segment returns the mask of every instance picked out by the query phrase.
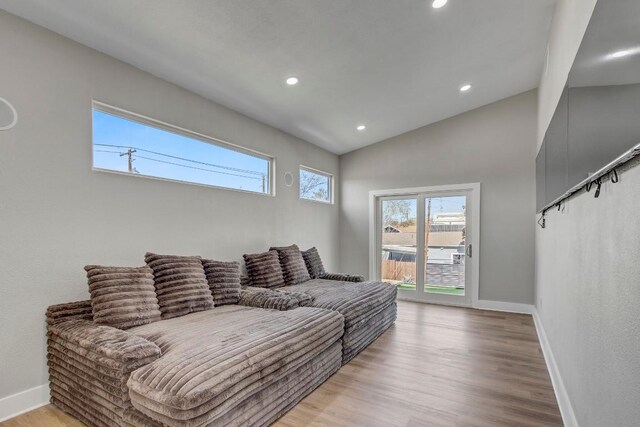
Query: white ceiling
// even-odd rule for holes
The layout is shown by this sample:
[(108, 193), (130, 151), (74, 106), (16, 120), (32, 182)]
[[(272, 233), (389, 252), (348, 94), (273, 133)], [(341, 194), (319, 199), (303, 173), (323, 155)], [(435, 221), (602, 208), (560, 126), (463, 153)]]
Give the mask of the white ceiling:
[[(0, 0), (0, 7), (6, 10), (252, 117), (338, 154), (344, 153), (537, 87), (543, 65), (554, 0), (451, 0), (443, 9), (433, 9), (429, 0), (120, 0)], [(301, 84), (288, 88), (283, 80), (290, 75), (299, 76)], [(457, 89), (468, 81), (474, 87), (462, 95)], [(365, 132), (357, 132), (354, 128), (361, 123), (368, 125)]]

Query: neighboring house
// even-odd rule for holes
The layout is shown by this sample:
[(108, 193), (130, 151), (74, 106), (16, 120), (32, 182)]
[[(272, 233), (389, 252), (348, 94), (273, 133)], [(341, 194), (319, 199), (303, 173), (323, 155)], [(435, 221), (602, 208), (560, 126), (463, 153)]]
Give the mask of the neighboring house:
[[(464, 258), (464, 233), (466, 217), (465, 212), (455, 212), (435, 214), (429, 228), (428, 257), (430, 264), (455, 264), (462, 263)], [(415, 251), (417, 235), (417, 225), (398, 226), (385, 225), (383, 236), (383, 259), (404, 262), (415, 262), (416, 256)]]

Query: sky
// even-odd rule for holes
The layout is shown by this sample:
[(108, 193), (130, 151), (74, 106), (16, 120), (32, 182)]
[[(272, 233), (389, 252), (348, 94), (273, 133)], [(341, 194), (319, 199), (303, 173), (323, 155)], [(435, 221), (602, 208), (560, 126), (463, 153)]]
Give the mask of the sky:
[(129, 147), (139, 150), (133, 154), (133, 167), (142, 175), (257, 192), (263, 192), (263, 174), (265, 178), (266, 193), (268, 190), (269, 162), (265, 159), (238, 152), (196, 139), (173, 133), (96, 110), (93, 110), (93, 167), (128, 173), (128, 155), (120, 156), (121, 153), (126, 153)]
[(432, 202), (431, 207), (432, 219), (435, 214), (446, 213), (463, 212), (466, 204), (466, 196), (450, 196), (448, 197), (437, 197), (431, 198)]

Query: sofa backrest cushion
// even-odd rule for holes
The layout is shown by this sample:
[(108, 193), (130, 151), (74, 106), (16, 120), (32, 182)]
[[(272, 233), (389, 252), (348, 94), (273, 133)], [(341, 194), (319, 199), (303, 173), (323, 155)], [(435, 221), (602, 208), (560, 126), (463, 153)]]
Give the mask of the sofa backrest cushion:
[(200, 257), (191, 256), (160, 255), (152, 253), (147, 253), (144, 258), (148, 266), (153, 270), (154, 282), (161, 313), (163, 319), (167, 319), (210, 309), (214, 307), (212, 295), (208, 285)]
[(308, 271), (312, 279), (316, 279), (320, 278), (326, 274), (322, 261), (316, 247), (313, 247), (309, 249), (301, 252), (306, 265)]
[(270, 250), (274, 250), (278, 252), (280, 263), (283, 273), (285, 284), (287, 286), (291, 286), (302, 283), (311, 279), (304, 260), (298, 247), (296, 244), (286, 247), (271, 247)]
[(213, 297), (214, 305), (219, 306), (230, 304), (237, 304), (240, 299), (240, 291), (241, 287), (240, 278), (240, 262), (230, 262), (210, 260), (203, 259), (202, 261), (207, 281)]
[(255, 287), (274, 288), (285, 286), (284, 277), (280, 264), (278, 252), (273, 251), (254, 254), (244, 254), (243, 257), (245, 261), (248, 276), (250, 277), (251, 285)]
[(121, 329), (125, 329), (154, 322), (160, 320), (161, 314), (154, 287), (153, 272), (149, 267), (116, 267), (92, 265), (86, 265), (85, 269), (87, 274), (94, 323), (110, 326)]

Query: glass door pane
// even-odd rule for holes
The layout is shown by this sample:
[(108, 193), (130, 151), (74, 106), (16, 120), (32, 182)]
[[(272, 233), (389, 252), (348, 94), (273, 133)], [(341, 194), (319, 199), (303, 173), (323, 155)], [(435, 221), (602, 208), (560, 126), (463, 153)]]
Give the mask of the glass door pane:
[(458, 296), (465, 297), (465, 256), (467, 223), (466, 219), (467, 215), (466, 211), (467, 199), (466, 195), (455, 195), (453, 196), (426, 196), (425, 201), (425, 270), (424, 293)]
[(416, 291), (417, 277), (416, 259), (417, 249), (417, 198), (386, 198), (381, 200), (381, 231), (382, 235), (381, 242), (381, 280), (398, 285), (398, 290)]

